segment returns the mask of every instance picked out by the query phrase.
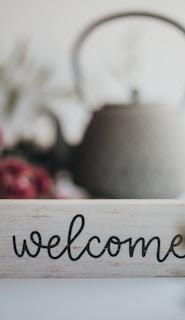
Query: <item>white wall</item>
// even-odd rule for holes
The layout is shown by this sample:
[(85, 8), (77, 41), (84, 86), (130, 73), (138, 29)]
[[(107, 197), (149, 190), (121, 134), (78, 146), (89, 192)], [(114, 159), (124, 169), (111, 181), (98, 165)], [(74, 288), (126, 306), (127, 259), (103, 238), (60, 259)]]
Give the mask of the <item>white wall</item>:
[[(185, 85), (185, 42), (179, 33), (168, 27), (160, 27), (160, 23), (143, 24), (138, 21), (136, 25), (132, 22), (128, 23), (113, 23), (105, 27), (90, 38), (87, 47), (83, 55), (83, 64), (86, 65), (85, 61), (90, 61), (93, 67), (89, 69), (90, 79), (90, 91), (93, 90), (100, 98), (105, 97), (107, 92), (112, 92), (108, 94), (108, 98), (119, 96), (125, 101), (128, 99), (128, 89), (131, 83), (136, 84), (140, 88), (142, 100), (148, 102), (156, 101), (166, 103), (178, 104), (182, 96), (182, 92)], [(30, 48), (37, 61), (55, 66), (59, 75), (61, 85), (66, 84), (71, 82), (69, 54), (73, 43), (80, 31), (93, 20), (106, 14), (131, 9), (148, 10), (167, 15), (175, 19), (185, 25), (185, 19), (184, 15), (185, 7), (185, 0), (88, 0), (0, 0), (0, 48), (3, 52), (9, 50), (14, 42), (21, 38), (29, 39), (30, 43)], [(109, 76), (112, 71), (111, 62), (114, 66), (113, 71), (119, 73), (120, 66), (124, 59), (126, 38), (131, 31), (138, 31), (140, 40), (139, 47), (136, 51), (136, 55), (139, 60), (140, 67), (135, 73), (131, 75), (131, 80), (125, 80), (123, 69), (121, 87)], [(110, 84), (112, 87), (112, 91), (110, 91)], [(108, 48), (109, 51), (104, 51)]]

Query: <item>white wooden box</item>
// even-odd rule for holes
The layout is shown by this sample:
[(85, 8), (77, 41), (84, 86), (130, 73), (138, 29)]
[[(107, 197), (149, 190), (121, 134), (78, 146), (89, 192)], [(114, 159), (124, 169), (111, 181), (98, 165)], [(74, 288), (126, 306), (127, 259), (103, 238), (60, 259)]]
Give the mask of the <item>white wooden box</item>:
[(177, 200), (14, 200), (0, 200), (0, 278), (39, 278), (104, 277), (180, 277), (185, 276), (185, 201)]

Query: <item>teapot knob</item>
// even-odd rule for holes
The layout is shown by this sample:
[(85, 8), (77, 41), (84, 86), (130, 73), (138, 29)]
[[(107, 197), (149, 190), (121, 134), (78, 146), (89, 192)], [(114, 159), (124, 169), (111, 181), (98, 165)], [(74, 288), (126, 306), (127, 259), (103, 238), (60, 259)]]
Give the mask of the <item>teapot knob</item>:
[(138, 89), (134, 88), (131, 90), (131, 104), (135, 105), (138, 104), (139, 104), (140, 99), (139, 95), (140, 97)]

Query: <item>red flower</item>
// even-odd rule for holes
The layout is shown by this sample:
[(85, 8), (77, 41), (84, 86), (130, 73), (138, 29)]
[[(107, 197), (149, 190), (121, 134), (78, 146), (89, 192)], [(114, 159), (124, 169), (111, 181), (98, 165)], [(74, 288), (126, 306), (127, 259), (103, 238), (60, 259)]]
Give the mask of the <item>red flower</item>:
[(34, 180), (35, 186), (37, 193), (37, 197), (40, 198), (47, 198), (52, 195), (51, 194), (52, 188), (53, 186), (51, 178), (49, 177), (47, 171), (42, 168), (38, 167), (34, 167), (36, 168), (33, 168), (34, 172)]
[(52, 186), (52, 181), (45, 170), (32, 166), (26, 162), (20, 159), (16, 158), (12, 158), (8, 157), (10, 158), (5, 158), (1, 160), (0, 165), (0, 198), (13, 199), (25, 199), (42, 198), (46, 198), (51, 196)]

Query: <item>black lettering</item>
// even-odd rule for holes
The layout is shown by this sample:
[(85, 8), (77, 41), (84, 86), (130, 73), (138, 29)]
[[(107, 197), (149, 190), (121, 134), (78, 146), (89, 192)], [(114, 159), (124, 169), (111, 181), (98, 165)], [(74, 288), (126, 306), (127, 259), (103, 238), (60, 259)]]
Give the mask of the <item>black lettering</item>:
[[(123, 242), (121, 242), (119, 238), (115, 236), (111, 236), (108, 240), (105, 246), (105, 247), (107, 250), (109, 255), (113, 257), (117, 256), (119, 253), (121, 248), (121, 244), (122, 246)], [(117, 247), (115, 251), (116, 252), (112, 252), (111, 248), (111, 244), (117, 245), (115, 246)]]
[(133, 258), (135, 249), (139, 242), (140, 244), (141, 242), (141, 251), (142, 257), (145, 257), (147, 253), (149, 246), (153, 243), (151, 242), (156, 241), (157, 243), (156, 258), (158, 262), (164, 262), (167, 258), (169, 256), (170, 250), (170, 248), (167, 252), (164, 257), (162, 257), (160, 256), (161, 248), (161, 241), (159, 237), (156, 236), (152, 238), (146, 243), (145, 239), (142, 237), (138, 238), (135, 242), (136, 243), (132, 244), (132, 238), (130, 238), (128, 239), (129, 245), (129, 254), (131, 258), (132, 256)]
[[(71, 261), (76, 261), (80, 259), (85, 253), (92, 258), (96, 259), (102, 257), (105, 252), (111, 257), (115, 257), (119, 255), (123, 244), (128, 244), (129, 256), (133, 259), (136, 248), (140, 243), (141, 247), (141, 256), (145, 258), (150, 247), (152, 243), (156, 242), (156, 260), (161, 263), (167, 260), (167, 259), (171, 252), (175, 258), (180, 259), (185, 259), (185, 255), (179, 255), (175, 249), (183, 243), (183, 239), (182, 235), (178, 234), (174, 236), (171, 242), (170, 246), (165, 255), (161, 256), (161, 239), (157, 236), (152, 237), (149, 241), (146, 241), (144, 237), (139, 237), (134, 241), (132, 237), (126, 239), (121, 241), (119, 237), (113, 235), (109, 237), (104, 246), (102, 245), (102, 241), (100, 237), (96, 235), (91, 236), (79, 254), (75, 256), (74, 253), (74, 246), (75, 242), (82, 232), (85, 226), (85, 217), (80, 214), (74, 216), (70, 223), (67, 238), (67, 243), (59, 253), (55, 255), (53, 249), (60, 245), (61, 239), (59, 235), (54, 235), (49, 238), (47, 244), (43, 244), (41, 235), (38, 231), (34, 231), (30, 233), (30, 237), (31, 243), (35, 246), (35, 250), (30, 250), (26, 239), (23, 239), (22, 246), (18, 251), (16, 236), (14, 234), (12, 238), (13, 242), (13, 248), (14, 252), (17, 257), (22, 258), (26, 254), (32, 258), (36, 258), (40, 253), (41, 249), (47, 250), (48, 257), (55, 260), (60, 258), (66, 253)], [(92, 250), (92, 246), (95, 242), (101, 246), (99, 253), (95, 254)], [(75, 231), (73, 230), (78, 229)]]
[(176, 247), (180, 245), (182, 242), (183, 244), (183, 239), (182, 235), (177, 235), (172, 239), (170, 248), (170, 252), (172, 252), (175, 257), (180, 259), (184, 259), (185, 257), (185, 255), (179, 256), (181, 255), (179, 255), (175, 252), (174, 247)]
[[(42, 247), (42, 242), (40, 233), (36, 231), (34, 231), (30, 234), (30, 238), (33, 244), (34, 243), (37, 247), (37, 249), (35, 253), (31, 253), (29, 249), (28, 248), (27, 243), (25, 239), (23, 241), (22, 250), (20, 254), (17, 249), (16, 238), (14, 234), (13, 236), (13, 246), (15, 254), (19, 257), (23, 257), (25, 252), (27, 253), (27, 255), (33, 258), (37, 257), (39, 254)], [(37, 237), (37, 242), (34, 238), (35, 234)]]

